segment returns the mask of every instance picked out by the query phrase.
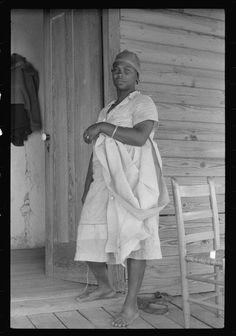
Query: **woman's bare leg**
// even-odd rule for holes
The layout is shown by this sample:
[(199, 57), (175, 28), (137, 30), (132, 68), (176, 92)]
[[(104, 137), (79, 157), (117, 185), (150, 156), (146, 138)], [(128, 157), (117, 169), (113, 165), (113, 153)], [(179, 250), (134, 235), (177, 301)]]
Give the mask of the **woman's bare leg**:
[(133, 319), (137, 316), (138, 311), (137, 298), (143, 279), (145, 271), (146, 264), (146, 260), (137, 260), (128, 258), (127, 260), (128, 282), (128, 292), (124, 303), (121, 312), (113, 322), (112, 324), (115, 326), (119, 326), (121, 327), (131, 323)]
[(87, 262), (89, 268), (92, 272), (97, 280), (98, 286), (95, 290), (89, 293), (88, 292), (84, 295), (78, 296), (77, 300), (81, 302), (90, 301), (92, 301), (98, 299), (113, 298), (116, 294), (116, 292), (110, 283), (108, 276), (108, 272), (107, 270), (106, 263), (100, 262)]

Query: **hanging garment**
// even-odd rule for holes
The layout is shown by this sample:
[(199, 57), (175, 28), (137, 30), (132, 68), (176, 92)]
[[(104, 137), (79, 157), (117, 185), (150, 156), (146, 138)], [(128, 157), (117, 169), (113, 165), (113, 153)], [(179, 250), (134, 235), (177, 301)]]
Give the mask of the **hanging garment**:
[(24, 107), (24, 104), (11, 104), (11, 142), (16, 146), (24, 146), (24, 141), (28, 140), (28, 135), (32, 133), (30, 126), (30, 120), (29, 120), (27, 112)]
[[(29, 62), (27, 62), (25, 58), (17, 54), (12, 54), (11, 59), (11, 104), (17, 105), (22, 104), (27, 113), (30, 125), (31, 132), (41, 129), (41, 119), (39, 103), (38, 99), (39, 79), (38, 73)], [(21, 118), (24, 114), (22, 110), (21, 116), (14, 118), (12, 125), (12, 129), (19, 129), (22, 125)], [(16, 110), (13, 108), (15, 114)], [(17, 123), (20, 122), (20, 124)]]

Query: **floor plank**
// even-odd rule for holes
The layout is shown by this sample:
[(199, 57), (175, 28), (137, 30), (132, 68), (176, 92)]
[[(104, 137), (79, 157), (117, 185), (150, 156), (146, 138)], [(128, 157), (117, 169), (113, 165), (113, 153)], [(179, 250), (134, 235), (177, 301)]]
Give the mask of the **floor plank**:
[(63, 329), (67, 328), (65, 326), (54, 314), (42, 313), (43, 314), (28, 315), (28, 317), (33, 324), (34, 324), (37, 329)]
[(146, 313), (147, 312), (142, 311), (141, 314), (143, 319), (149, 323), (157, 329), (182, 329), (183, 327), (178, 324), (167, 317), (168, 316), (167, 314), (163, 315), (158, 315)]
[[(168, 307), (169, 307), (168, 318), (175, 322), (179, 325), (183, 327), (184, 327), (184, 322), (183, 313), (182, 309), (181, 309), (169, 302)], [(204, 323), (195, 318), (196, 317), (191, 316), (190, 321), (190, 327), (196, 329), (209, 329), (210, 327)]]
[[(51, 298), (46, 299), (36, 300), (24, 300), (16, 302), (11, 302), (11, 316), (20, 316), (32, 314), (48, 313), (61, 311), (80, 310), (80, 308), (100, 307), (108, 301), (106, 300), (96, 300), (98, 301), (80, 303), (75, 300), (76, 296), (71, 297)], [(124, 301), (124, 297), (120, 296), (119, 298), (108, 299), (111, 303), (115, 304), (120, 301)]]
[[(152, 329), (154, 328), (151, 324), (147, 322), (141, 316), (137, 318), (131, 325), (127, 326), (127, 329)], [(122, 307), (122, 303), (119, 303), (115, 305), (107, 304), (102, 307), (106, 312), (107, 312), (114, 318), (120, 312)]]
[[(209, 326), (210, 326), (213, 328), (223, 328), (224, 326), (224, 319), (221, 317), (217, 317), (214, 312), (209, 310), (204, 307), (201, 306), (193, 303), (192, 302), (190, 306), (191, 308), (191, 315), (198, 319), (202, 321)], [(177, 306), (182, 308), (182, 298), (180, 297), (175, 297), (173, 300), (173, 304), (174, 304)], [(194, 295), (192, 296), (197, 298), (196, 295)], [(200, 297), (200, 295), (197, 296)]]
[(35, 327), (26, 316), (20, 316), (16, 317), (11, 317), (10, 326), (11, 328), (22, 329), (34, 329)]
[(63, 323), (69, 329), (93, 329), (95, 328), (94, 325), (83, 316), (78, 312), (80, 311), (66, 311), (64, 312), (56, 312), (55, 314)]
[(112, 323), (112, 318), (110, 314), (100, 307), (90, 307), (92, 308), (83, 309), (79, 309), (79, 312), (89, 320), (96, 328), (101, 329), (119, 329), (121, 328), (115, 327), (113, 327), (111, 323)]

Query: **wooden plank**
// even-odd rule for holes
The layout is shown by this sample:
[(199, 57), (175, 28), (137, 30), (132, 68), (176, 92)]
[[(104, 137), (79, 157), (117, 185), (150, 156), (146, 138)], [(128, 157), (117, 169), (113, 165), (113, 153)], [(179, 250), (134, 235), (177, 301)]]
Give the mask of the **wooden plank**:
[(10, 327), (14, 329), (34, 329), (35, 327), (26, 316), (20, 316), (16, 317), (11, 317), (10, 322)]
[[(82, 308), (98, 307), (102, 305), (108, 301), (106, 300), (99, 300), (91, 302), (80, 303), (75, 299), (78, 295), (71, 297), (67, 297), (51, 298), (35, 300), (25, 300), (17, 302), (11, 302), (11, 316), (21, 316), (38, 314), (45, 313), (49, 313), (61, 311), (65, 311), (76, 310)], [(124, 301), (124, 297), (122, 295), (119, 297), (114, 299), (109, 299), (110, 304), (116, 304), (120, 301)]]
[(217, 36), (224, 37), (225, 30), (225, 26), (223, 22), (217, 20), (213, 20), (207, 17), (208, 16), (202, 17), (191, 15), (192, 16), (179, 12), (177, 14), (171, 10), (161, 9), (153, 10), (155, 9), (139, 9), (131, 8), (133, 9), (125, 8), (121, 8), (121, 21), (129, 21), (140, 22), (162, 27), (167, 27), (200, 33), (204, 34)]
[(180, 196), (183, 197), (203, 196), (209, 196), (210, 194), (209, 185), (205, 184), (207, 185), (181, 185), (179, 186)]
[(166, 45), (170, 45), (179, 47), (195, 49), (214, 52), (221, 53), (223, 54), (225, 50), (225, 45), (224, 38), (220, 38), (215, 36), (201, 34), (194, 32), (167, 27), (162, 27), (154, 25), (147, 23), (143, 23), (131, 21), (121, 21), (120, 28), (121, 39), (125, 40), (126, 39), (131, 40), (144, 41), (159, 44)]
[(140, 91), (145, 94), (149, 95), (156, 102), (165, 103), (165, 102), (177, 104), (192, 105), (202, 106), (217, 107), (223, 107), (224, 103), (225, 95), (223, 91), (217, 90), (210, 90), (191, 87), (187, 87), (161, 84), (145, 83), (141, 82), (140, 85)]
[[(181, 309), (176, 309), (176, 305), (175, 307), (172, 303), (169, 303), (169, 309), (168, 318), (169, 318), (177, 323), (183, 327), (184, 327), (183, 312)], [(200, 321), (193, 316), (191, 316), (190, 319), (190, 328), (199, 329), (209, 329), (210, 327), (204, 323)]]
[[(198, 319), (199, 319), (205, 323), (213, 328), (223, 328), (224, 326), (224, 321), (222, 317), (216, 317), (215, 313), (206, 308), (204, 308), (201, 306), (192, 303), (191, 306), (191, 314)], [(172, 304), (173, 304), (181, 308), (182, 308), (182, 298), (177, 296), (173, 298)], [(197, 298), (204, 297), (205, 294), (193, 294), (193, 297)]]
[(162, 315), (156, 315), (147, 313), (143, 311), (141, 311), (141, 315), (143, 319), (149, 323), (157, 329), (182, 329), (183, 327), (179, 325), (179, 324), (168, 318), (168, 314)]
[[(182, 202), (184, 211), (197, 211), (206, 210), (208, 201), (208, 198), (202, 197), (201, 201), (197, 198), (185, 199), (184, 198)], [(162, 215), (167, 214), (174, 214), (175, 212), (172, 195), (168, 195), (170, 196), (170, 201), (167, 205), (161, 212)], [(217, 195), (218, 210), (221, 214), (225, 212), (225, 196), (223, 195)]]
[[(140, 293), (153, 293), (157, 291), (161, 291), (166, 292), (171, 295), (177, 295), (181, 294), (180, 268), (179, 257), (175, 255), (176, 256), (172, 256), (164, 257), (159, 260), (148, 261), (147, 264), (143, 281)], [(212, 285), (191, 281), (189, 282), (190, 292), (195, 293), (210, 291), (215, 287)], [(212, 271), (212, 267), (207, 265), (202, 265), (192, 264), (189, 269), (193, 272), (197, 274), (205, 272), (209, 273)]]
[(212, 211), (210, 210), (204, 210), (200, 211), (195, 211), (183, 213), (183, 220), (185, 221), (199, 219), (210, 217), (213, 217)]
[(192, 9), (187, 8), (189, 9), (170, 9), (178, 12), (189, 15), (192, 19), (193, 16), (200, 16), (205, 18), (205, 17), (213, 20), (217, 20), (224, 21), (225, 19), (224, 9), (214, 8), (201, 8), (203, 9), (197, 8)]
[(90, 307), (89, 309), (83, 308), (85, 309), (79, 309), (80, 313), (88, 319), (95, 327), (95, 328), (102, 329), (117, 329), (117, 327), (112, 326), (112, 318), (109, 313), (108, 313), (103, 309), (100, 307)]
[(223, 71), (225, 67), (224, 62), (224, 56), (220, 53), (212, 53), (209, 51), (204, 51), (200, 50), (183, 48), (179, 47), (156, 44), (144, 41), (137, 41), (125, 39), (121, 39), (121, 50), (126, 49), (131, 50), (136, 53), (139, 57), (141, 62), (161, 63), (165, 64), (182, 66), (194, 68), (198, 68), (210, 70)]
[[(130, 325), (125, 328), (130, 329), (153, 329), (154, 327), (152, 325), (142, 318), (142, 314), (139, 314), (141, 315)], [(115, 306), (113, 305), (107, 304), (103, 306), (103, 309), (108, 312), (111, 316), (116, 317), (120, 312), (122, 308), (122, 304), (119, 304)], [(141, 310), (140, 312), (141, 313)]]
[(104, 106), (112, 100), (116, 98), (116, 91), (112, 81), (111, 70), (115, 57), (120, 50), (120, 9), (103, 9), (102, 15), (103, 17), (102, 26), (103, 24), (103, 51), (104, 85)]
[(178, 85), (190, 87), (223, 90), (225, 89), (225, 82), (224, 78), (225, 76), (223, 71), (210, 70), (204, 69), (205, 70), (200, 69), (180, 66), (176, 66), (164, 64), (142, 62), (140, 77), (140, 82), (155, 83), (174, 85)]
[(170, 140), (171, 139), (180, 140), (195, 141), (199, 140), (200, 141), (225, 141), (225, 127), (223, 124), (211, 123), (192, 122), (180, 121), (171, 121), (163, 120), (158, 123), (158, 128), (156, 128), (155, 135), (154, 139)]
[(176, 158), (163, 157), (163, 170), (164, 176), (175, 176), (189, 178), (190, 181), (192, 177), (196, 177), (215, 176), (223, 177), (225, 174), (225, 163), (224, 159), (200, 158), (199, 159), (195, 158)]
[(77, 310), (75, 311), (70, 311), (60, 312), (56, 312), (55, 314), (60, 321), (62, 321), (65, 326), (69, 329), (94, 329), (94, 325), (89, 321), (82, 315)]
[(62, 11), (59, 15), (52, 14), (51, 23), (51, 35), (52, 79), (52, 106), (53, 124), (54, 130), (52, 135), (55, 139), (54, 166), (54, 196), (55, 194), (54, 203), (54, 237), (59, 241), (64, 242), (68, 242), (68, 171), (68, 156), (67, 143), (68, 139), (67, 128), (67, 111), (68, 89), (67, 74), (67, 64), (68, 60), (67, 56), (68, 50), (71, 46), (67, 45), (67, 41), (64, 37), (69, 27), (66, 17), (66, 11)]
[(29, 315), (28, 316), (28, 317), (33, 324), (37, 329), (66, 329), (66, 328), (57, 318), (54, 314), (46, 313), (41, 313), (43, 314)]
[(225, 155), (225, 146), (224, 142), (214, 141), (215, 142), (205, 141), (203, 142), (199, 141), (195, 141), (173, 140), (165, 140), (159, 139), (157, 142), (162, 158), (167, 157), (176, 158), (180, 157), (189, 158), (215, 158), (224, 159)]
[(159, 113), (159, 121), (166, 120), (186, 121), (197, 122), (208, 122), (224, 124), (225, 120), (225, 112), (223, 107), (209, 107), (199, 105), (195, 106), (179, 104), (167, 103), (169, 102), (162, 103), (157, 100), (155, 100)]
[[(200, 184), (206, 185), (207, 183), (207, 176), (209, 176), (207, 173), (206, 176), (199, 176), (183, 177), (179, 176), (175, 178), (177, 179), (179, 184), (182, 185), (188, 186), (191, 185), (191, 186), (198, 185), (202, 185)], [(216, 188), (216, 194), (225, 194), (225, 176), (220, 177), (216, 177), (213, 173), (212, 176), (214, 176), (215, 188)], [(170, 193), (172, 193), (171, 180), (171, 178), (169, 177), (165, 177), (165, 181), (167, 185), (167, 188)]]
[(185, 237), (185, 242), (188, 243), (200, 241), (205, 240), (213, 239), (214, 237), (214, 232), (199, 232), (201, 233), (190, 234)]

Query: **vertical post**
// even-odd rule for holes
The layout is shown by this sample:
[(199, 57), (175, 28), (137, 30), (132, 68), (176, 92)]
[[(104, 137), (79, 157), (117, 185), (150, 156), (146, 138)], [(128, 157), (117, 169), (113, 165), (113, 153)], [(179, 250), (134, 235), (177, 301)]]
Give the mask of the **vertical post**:
[[(103, 67), (104, 89), (104, 106), (112, 100), (116, 98), (116, 92), (112, 80), (111, 71), (112, 65), (116, 55), (120, 50), (120, 9), (103, 9), (102, 12), (102, 22), (103, 54)], [(108, 265), (108, 273), (112, 284), (117, 291), (125, 292), (125, 269), (120, 265)]]

